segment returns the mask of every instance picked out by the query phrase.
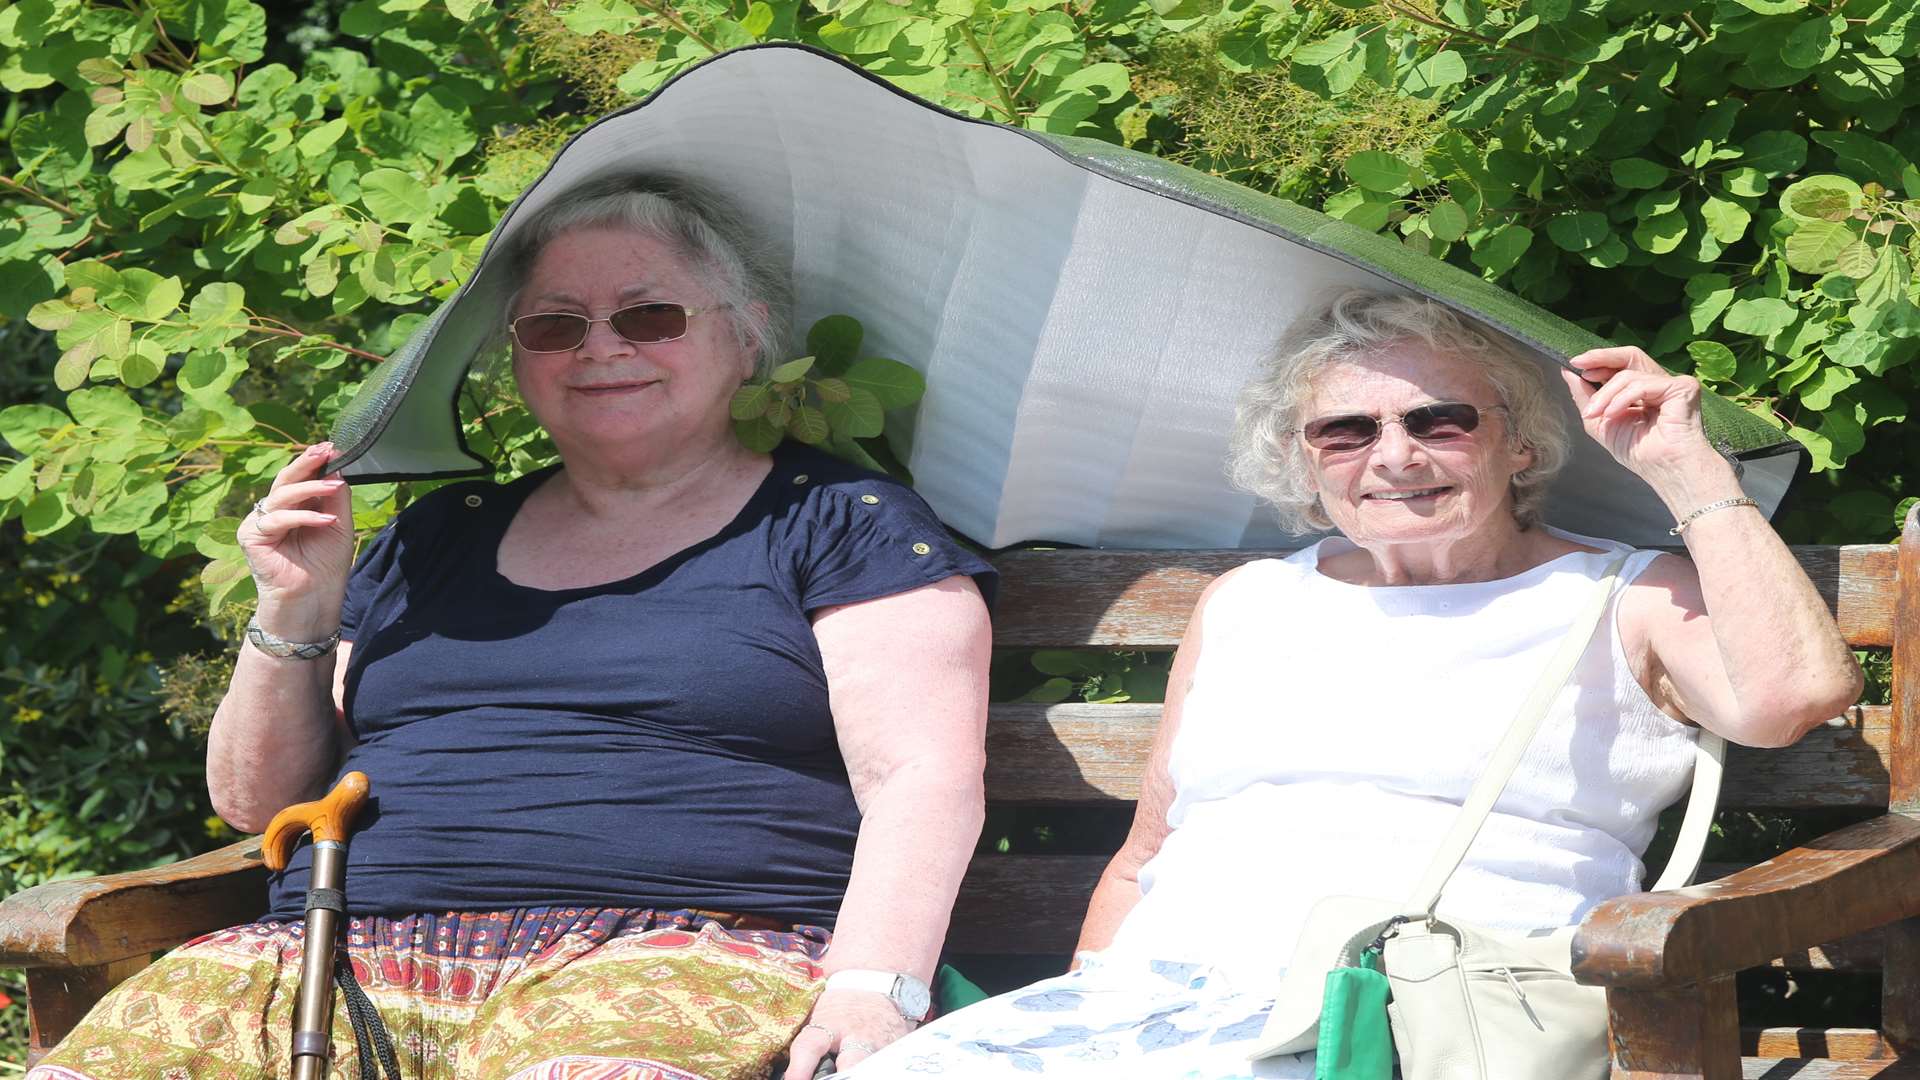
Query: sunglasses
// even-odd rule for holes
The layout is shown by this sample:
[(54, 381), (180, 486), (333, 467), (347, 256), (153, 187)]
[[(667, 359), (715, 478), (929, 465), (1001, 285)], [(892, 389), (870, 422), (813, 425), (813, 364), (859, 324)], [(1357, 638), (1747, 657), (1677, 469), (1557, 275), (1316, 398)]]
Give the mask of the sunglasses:
[(1479, 428), (1482, 411), (1502, 410), (1504, 406), (1489, 406), (1482, 408), (1459, 402), (1440, 402), (1414, 408), (1395, 418), (1384, 419), (1362, 414), (1344, 414), (1315, 418), (1299, 429), (1308, 445), (1318, 450), (1336, 452), (1357, 450), (1369, 446), (1379, 439), (1386, 424), (1399, 423), (1409, 436), (1423, 442), (1435, 442), (1464, 437)]
[(602, 319), (569, 312), (546, 312), (524, 315), (509, 321), (510, 333), (522, 349), (531, 353), (554, 353), (574, 350), (583, 345), (593, 324), (605, 322), (622, 338), (631, 343), (646, 344), (673, 341), (685, 336), (691, 317), (721, 309), (726, 305), (697, 309), (671, 302), (647, 301), (616, 310)]

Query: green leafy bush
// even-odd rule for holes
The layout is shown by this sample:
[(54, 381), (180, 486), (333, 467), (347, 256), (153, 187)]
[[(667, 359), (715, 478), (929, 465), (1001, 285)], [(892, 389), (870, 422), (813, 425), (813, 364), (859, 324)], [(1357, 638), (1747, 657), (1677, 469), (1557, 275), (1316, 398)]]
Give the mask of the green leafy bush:
[[(1909, 412), (1920, 350), (1920, 138), (1909, 66), (1920, 49), (1920, 18), (1907, 0), (1848, 0), (1843, 13), (1801, 0), (1448, 0), (1438, 6), (1337, 0), (315, 0), (306, 7), (211, 0), (0, 0), (0, 276), (0, 544), (9, 556), (0, 687), (0, 892), (63, 874), (128, 868), (212, 843), (199, 771), (200, 736), (252, 591), (232, 539), (239, 517), (296, 447), (321, 435), (360, 380), (466, 276), (497, 217), (570, 133), (718, 49), (772, 39), (812, 43), (961, 114), (1142, 148), (1313, 205), (1476, 271), (1618, 341), (1643, 343), (1667, 364), (1792, 427), (1821, 469), (1783, 525), (1793, 540), (1886, 540), (1920, 454)], [(829, 319), (809, 340), (811, 358), (734, 402), (748, 439), (816, 435), (845, 453), (909, 387), (863, 383), (857, 329)], [(1053, 656), (996, 669), (997, 680), (1038, 698), (1152, 699), (1164, 681), (1164, 658)], [(480, 372), (461, 405), (470, 444), (512, 476), (550, 460), (552, 445), (514, 400)], [(356, 525), (375, 529), (418, 493), (419, 484), (356, 487)]]

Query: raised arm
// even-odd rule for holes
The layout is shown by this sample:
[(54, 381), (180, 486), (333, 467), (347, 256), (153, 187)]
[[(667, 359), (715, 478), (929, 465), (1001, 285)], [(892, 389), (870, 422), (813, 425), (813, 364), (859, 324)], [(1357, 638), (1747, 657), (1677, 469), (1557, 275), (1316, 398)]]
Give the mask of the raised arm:
[(1168, 764), (1179, 729), (1183, 704), (1192, 684), (1202, 645), (1202, 613), (1210, 596), (1238, 570), (1221, 575), (1204, 590), (1196, 605), (1172, 664), (1161, 719), (1142, 777), (1140, 794), (1129, 834), (1103, 873), (1093, 892), (1076, 947), (1072, 966), (1078, 967), (1081, 953), (1101, 950), (1110, 945), (1121, 923), (1141, 898), (1139, 875), (1142, 868), (1156, 854), (1171, 831), (1167, 818), (1176, 793)]
[[(284, 805), (320, 796), (350, 742), (340, 711), (340, 693), (350, 646), (343, 644), (337, 651), (313, 660), (276, 658), (249, 644), (242, 644), (229, 688), (217, 709), (209, 736), (207, 775), (213, 806), (223, 819), (243, 832), (259, 832)], [(319, 478), (333, 452), (331, 444), (319, 444), (302, 452), (276, 476), (269, 493), (243, 521), (237, 535), (259, 591), (256, 621), (265, 632), (292, 642), (323, 642), (337, 630), (353, 551), (350, 497), (344, 480)]]
[[(1751, 506), (1731, 505), (1693, 517), (1680, 533), (1692, 560), (1663, 556), (1628, 591), (1620, 612), (1622, 639), (1655, 702), (1737, 743), (1753, 746), (1786, 746), (1855, 702), (1863, 680), (1851, 652), (1810, 580), (1760, 512)], [(1653, 488), (1677, 520), (1743, 494), (1731, 465), (1710, 446), (1701, 428), (1698, 381), (1669, 374), (1638, 348), (1609, 348), (1582, 354), (1571, 363), (1603, 386), (1593, 390), (1569, 374), (1566, 381), (1582, 410), (1586, 431)]]
[[(971, 579), (957, 576), (909, 592), (820, 611), (813, 622), (828, 681), (836, 732), (862, 818), (849, 885), (824, 965), (828, 973), (854, 969), (900, 972), (930, 982), (944, 941), (952, 906), (984, 820), (984, 743), (991, 630), (985, 605)], [(844, 1069), (911, 1029), (894, 1005), (880, 993), (836, 989), (822, 994), (790, 1054), (789, 1080), (808, 1080), (822, 1055), (835, 1050)]]

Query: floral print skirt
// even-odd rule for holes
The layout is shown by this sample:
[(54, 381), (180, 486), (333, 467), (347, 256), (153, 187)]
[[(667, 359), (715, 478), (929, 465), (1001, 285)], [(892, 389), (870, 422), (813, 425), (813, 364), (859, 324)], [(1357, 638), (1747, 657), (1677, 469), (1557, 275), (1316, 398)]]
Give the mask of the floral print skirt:
[[(344, 940), (355, 975), (391, 1033), (401, 1074), (408, 1080), (762, 1080), (805, 1021), (820, 987), (827, 931), (712, 913), (600, 908), (546, 908), (502, 912), (350, 918)], [(259, 1080), (290, 1075), (291, 1013), (299, 976), (303, 922), (269, 920), (211, 934), (180, 947), (115, 989), (30, 1073), (29, 1080)], [(361, 1080), (354, 1035), (336, 991), (330, 1077)]]

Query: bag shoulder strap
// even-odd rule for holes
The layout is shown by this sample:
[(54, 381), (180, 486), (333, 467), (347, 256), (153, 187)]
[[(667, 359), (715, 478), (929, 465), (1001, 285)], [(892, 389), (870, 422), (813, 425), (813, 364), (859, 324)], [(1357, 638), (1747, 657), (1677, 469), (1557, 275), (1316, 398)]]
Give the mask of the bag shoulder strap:
[(1701, 728), (1697, 734), (1695, 767), (1687, 807), (1673, 848), (1661, 875), (1649, 890), (1662, 891), (1684, 887), (1690, 884), (1699, 867), (1719, 798), (1727, 743), (1721, 736)]
[(1520, 706), (1511, 725), (1490, 756), (1486, 767), (1464, 802), (1459, 813), (1407, 904), (1407, 911), (1431, 915), (1445, 885), (1464, 858), (1470, 846), (1517, 767), (1546, 712), (1560, 692), (1586, 648), (1614, 590), (1620, 572), (1632, 551), (1628, 550), (1613, 558), (1572, 622), (1559, 647)]

